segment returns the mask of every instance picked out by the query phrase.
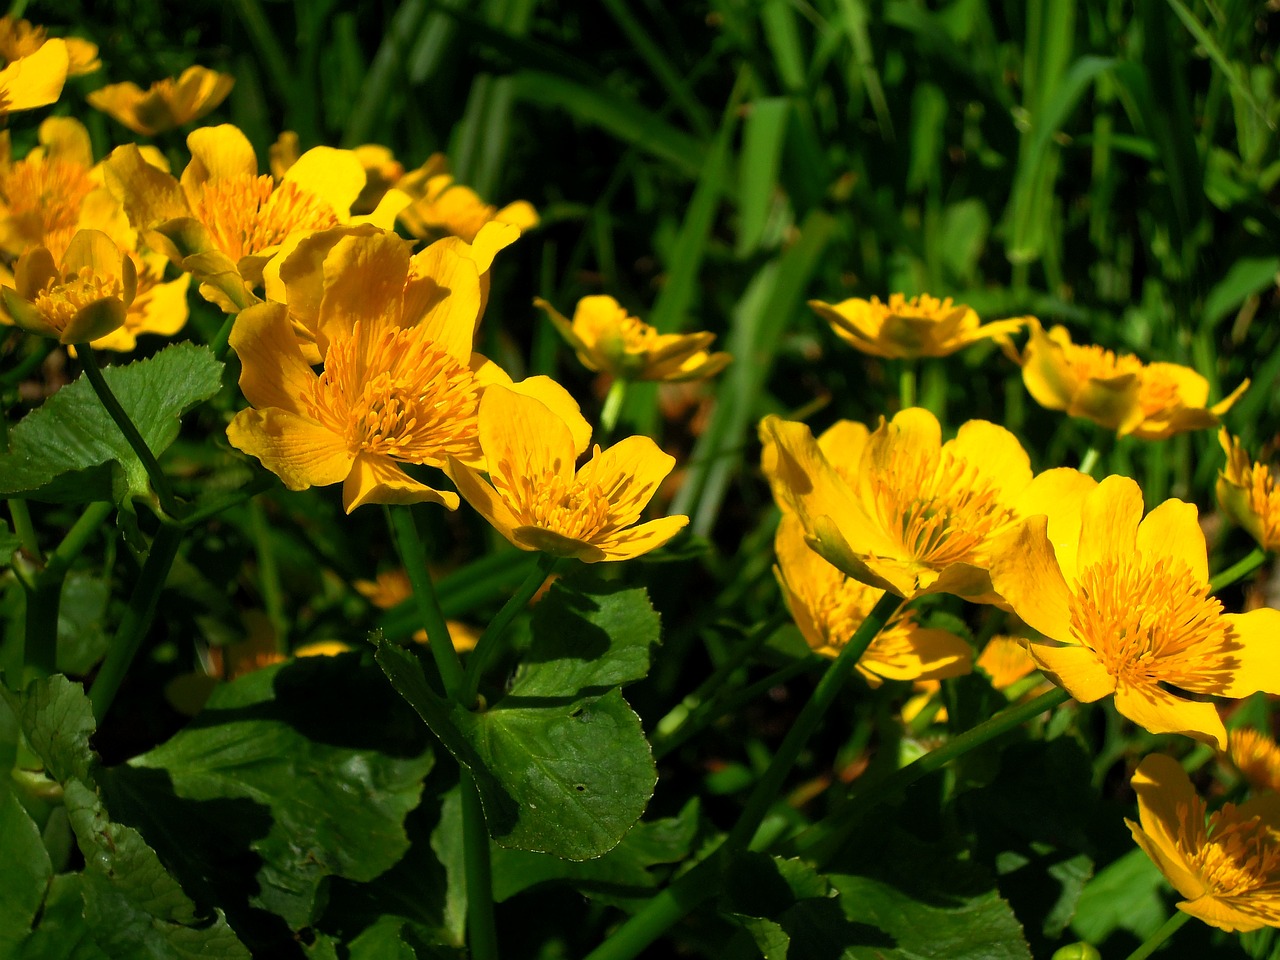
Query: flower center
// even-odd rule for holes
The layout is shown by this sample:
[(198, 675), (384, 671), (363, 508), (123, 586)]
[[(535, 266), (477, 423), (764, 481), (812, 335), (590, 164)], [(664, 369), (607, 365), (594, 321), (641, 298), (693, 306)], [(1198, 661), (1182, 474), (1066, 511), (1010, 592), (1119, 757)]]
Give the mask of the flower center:
[(1158, 368), (1148, 367), (1143, 369), (1138, 401), (1145, 417), (1149, 418), (1160, 413), (1184, 407), (1178, 382), (1173, 378), (1163, 373)]
[(473, 373), (420, 334), (419, 329), (357, 322), (351, 335), (331, 342), (308, 409), (312, 416), (346, 438), (350, 451), (385, 455), (402, 462), (442, 466), (448, 456), (470, 461), (479, 455), (476, 419), (480, 389)]
[(1183, 827), (1179, 834), (1186, 839), (1185, 851), (1200, 878), (1216, 896), (1231, 896), (1253, 892), (1264, 886), (1274, 886), (1280, 879), (1280, 833), (1256, 816), (1246, 820), (1238, 819), (1235, 806), (1227, 803), (1221, 810), (1209, 814), (1207, 828), (1188, 822), (1193, 816), (1198, 818), (1202, 812), (1179, 805), (1178, 814)]
[(338, 225), (338, 218), (331, 205), (321, 197), (286, 180), (277, 187), (271, 176), (238, 175), (210, 179), (190, 192), (188, 200), (195, 215), (209, 230), (217, 246), (233, 260), (259, 253), (280, 243), (292, 232), (322, 230)]
[[(9, 252), (19, 254), (37, 245), (47, 245), (55, 257), (59, 258), (78, 223), (82, 201), (93, 188), (88, 169), (81, 165), (63, 159), (33, 158), (14, 163), (0, 175), (0, 193), (6, 206), (4, 218), (7, 222), (5, 232)], [(62, 239), (62, 249), (55, 249), (58, 239)]]
[(1213, 677), (1229, 678), (1237, 663), (1229, 654), (1237, 648), (1231, 628), (1221, 617), (1222, 604), (1208, 593), (1208, 587), (1180, 562), (1163, 557), (1150, 564), (1139, 554), (1136, 560), (1131, 556), (1110, 558), (1088, 566), (1079, 576), (1071, 603), (1070, 621), (1073, 634), (1097, 654), (1109, 673), (1119, 681), (1146, 686), (1162, 682), (1197, 690), (1212, 683)]
[(1280, 489), (1276, 487), (1275, 477), (1268, 464), (1255, 463), (1249, 471), (1248, 502), (1250, 512), (1260, 518), (1264, 544), (1269, 546), (1280, 543)]
[(65, 330), (74, 318), (85, 308), (100, 301), (112, 298), (123, 299), (124, 295), (123, 285), (118, 277), (106, 278), (95, 274), (90, 266), (83, 266), (76, 275), (51, 279), (32, 301), (35, 308), (55, 330)]
[(520, 468), (504, 458), (490, 474), (495, 488), (509, 505), (522, 524), (537, 527), (574, 540), (589, 541), (610, 530), (610, 499), (607, 491), (596, 481), (575, 476), (567, 477), (558, 470)]
[(1079, 381), (1094, 379), (1106, 380), (1130, 374), (1142, 377), (1145, 367), (1138, 358), (1130, 354), (1118, 355), (1112, 351), (1093, 344), (1069, 344), (1064, 348), (1063, 355), (1073, 371), (1074, 377)]
[(1280, 753), (1275, 742), (1261, 732), (1248, 728), (1238, 728), (1229, 732), (1229, 754), (1232, 762), (1256, 790), (1276, 790), (1280, 785)]
[(951, 298), (941, 299), (928, 295), (920, 295), (909, 299), (899, 292), (891, 295), (888, 303), (884, 304), (876, 297), (871, 298), (872, 307), (878, 307), (883, 317), (913, 318), (940, 321), (952, 314), (956, 308)]

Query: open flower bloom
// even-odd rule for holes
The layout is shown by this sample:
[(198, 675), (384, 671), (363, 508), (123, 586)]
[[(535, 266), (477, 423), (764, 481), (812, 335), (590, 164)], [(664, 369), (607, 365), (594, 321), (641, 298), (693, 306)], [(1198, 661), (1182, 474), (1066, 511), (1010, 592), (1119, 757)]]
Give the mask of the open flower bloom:
[(109, 208), (114, 213), (118, 206), (103, 187), (94, 169), (91, 143), (87, 129), (77, 119), (51, 116), (41, 123), (38, 133), (39, 144), (20, 160), (11, 160), (6, 156), (0, 164), (0, 250), (14, 258), (37, 246), (47, 246), (56, 256), (62, 252), (78, 227), (107, 226), (96, 222), (88, 222), (85, 214)]
[(627, 380), (686, 381), (708, 378), (722, 371), (732, 359), (728, 353), (707, 353), (715, 335), (707, 331), (689, 334), (659, 334), (654, 327), (629, 314), (611, 296), (597, 295), (582, 298), (576, 306), (572, 323), (546, 301), (535, 297), (534, 304), (545, 312), (587, 369)]
[[(0, 58), (9, 63), (33, 55), (49, 42), (46, 29), (27, 20), (6, 16), (0, 18)], [(81, 38), (69, 37), (57, 41), (65, 45), (68, 56), (67, 76), (80, 76), (101, 68), (97, 45)]]
[(1228, 803), (1210, 814), (1177, 759), (1154, 753), (1143, 760), (1131, 780), (1138, 799), (1140, 825), (1126, 820), (1135, 841), (1185, 899), (1177, 904), (1179, 910), (1228, 932), (1246, 932), (1268, 926), (1280, 926), (1280, 796), (1270, 793), (1254, 798), (1238, 806)]
[(194, 64), (176, 78), (165, 78), (154, 83), (144, 92), (136, 83), (126, 82), (105, 86), (88, 94), (86, 98), (90, 105), (107, 114), (134, 132), (144, 136), (151, 136), (186, 124), (204, 116), (217, 107), (229, 94), (234, 84), (234, 77)]
[(136, 290), (136, 274), (131, 258), (120, 250), (110, 237), (99, 231), (79, 231), (71, 240), (59, 263), (45, 247), (38, 247), (19, 258), (15, 272), (15, 286), (2, 288), (5, 307), (16, 324), (32, 332), (59, 340), (63, 344), (85, 343), (107, 335), (122, 324)]
[(12, 61), (0, 71), (0, 117), (14, 112), (42, 107), (55, 102), (61, 94), (69, 68), (68, 48), (64, 41), (55, 39), (45, 42), (31, 54)]
[(987, 572), (993, 541), (1025, 513), (1024, 502), (1076, 483), (1077, 471), (1051, 469), (1033, 480), (1028, 456), (1011, 432), (993, 423), (975, 420), (962, 425), (955, 439), (942, 444), (939, 421), (923, 408), (908, 408), (870, 434), (862, 425), (843, 420), (816, 441), (807, 425), (767, 416), (760, 425), (763, 469), (784, 512), (794, 512), (801, 521), (810, 547), (849, 576), (908, 599), (927, 593), (953, 593), (975, 602), (1000, 602)]
[(1024, 383), (1034, 399), (1044, 407), (1091, 420), (1121, 436), (1131, 435), (1150, 440), (1166, 438), (1174, 434), (1214, 426), (1250, 384), (1246, 379), (1227, 398), (1207, 408), (1209, 386), (1204, 377), (1189, 368), (1169, 363), (1144, 364), (1135, 356), (1115, 353), (1098, 346), (1073, 344), (1065, 327), (1055, 326), (1046, 334), (1036, 319), (1030, 318), (1030, 337), (1021, 360)]
[(512, 225), (522, 232), (535, 228), (539, 221), (536, 209), (526, 201), (516, 201), (500, 209), (486, 203), (470, 188), (457, 183), (448, 170), (447, 162), (443, 154), (433, 154), (420, 168), (403, 176), (395, 183), (395, 187), (413, 198), (413, 202), (399, 211), (399, 220), (411, 234), (419, 238), (430, 238), (448, 235), (470, 242), (486, 223), (495, 222)]
[(108, 335), (90, 342), (93, 348), (128, 353), (136, 348), (138, 337), (143, 334), (171, 336), (183, 328), (189, 318), (188, 291), (191, 278), (190, 274), (182, 274), (172, 280), (164, 280), (165, 256), (149, 252), (130, 252), (137, 278), (135, 297), (128, 306), (123, 323)]
[(1041, 669), (1080, 702), (1094, 702), (1114, 693), (1116, 710), (1152, 733), (1181, 733), (1226, 749), (1226, 731), (1214, 705), (1182, 694), (1239, 698), (1261, 691), (1280, 694), (1280, 610), (1262, 609), (1243, 614), (1223, 614), (1221, 602), (1209, 595), (1207, 553), (1195, 506), (1178, 500), (1165, 501), (1143, 518), (1143, 497), (1135, 481), (1113, 475), (1096, 484), (1090, 478), (1074, 491), (1065, 491), (1011, 531), (997, 551), (991, 571), (994, 586), (1022, 619), (1048, 639), (1029, 648)]
[(1217, 499), (1224, 512), (1246, 530), (1265, 551), (1280, 551), (1280, 492), (1270, 467), (1265, 464), (1253, 462), (1237, 440), (1229, 435), (1224, 427), (1219, 434), (1220, 442), (1227, 456), (1227, 462), (1219, 476), (1216, 487)]
[(1280, 793), (1280, 747), (1269, 735), (1250, 728), (1239, 728), (1228, 731), (1228, 754), (1232, 764), (1239, 770), (1254, 791), (1268, 791)]
[(945, 357), (982, 339), (1006, 340), (1009, 335), (1018, 332), (1025, 322), (1022, 318), (1004, 320), (982, 325), (976, 312), (967, 306), (925, 295), (909, 298), (894, 293), (886, 304), (875, 296), (868, 300), (853, 298), (834, 305), (816, 300), (808, 302), (811, 308), (829, 322), (838, 336), (859, 351), (870, 355), (887, 358)]
[(590, 562), (626, 560), (662, 546), (689, 522), (686, 516), (674, 516), (638, 523), (641, 513), (676, 462), (646, 436), (628, 437), (603, 452), (597, 444), (589, 461), (576, 471), (574, 465), (590, 439), (581, 415), (551, 408), (538, 397), (530, 397), (500, 385), (487, 388), (479, 409), (479, 438), (490, 480), (486, 483), (481, 470), (451, 456), (448, 470), (462, 496), (517, 548)]
[[(809, 646), (821, 655), (836, 657), (885, 593), (846, 576), (807, 547), (802, 523), (793, 515), (784, 514), (775, 537), (776, 575), (791, 614)], [(921, 628), (909, 612), (899, 610), (879, 633), (855, 666), (873, 687), (885, 680), (937, 680), (969, 673), (973, 654), (967, 642), (946, 630)]]

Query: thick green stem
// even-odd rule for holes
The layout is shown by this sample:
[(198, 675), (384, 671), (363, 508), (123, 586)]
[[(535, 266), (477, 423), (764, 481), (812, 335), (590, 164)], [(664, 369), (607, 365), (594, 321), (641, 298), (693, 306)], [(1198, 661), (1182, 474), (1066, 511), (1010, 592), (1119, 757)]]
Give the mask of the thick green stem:
[(1191, 918), (1191, 914), (1178, 910), (1159, 929), (1140, 946), (1130, 954), (1127, 960), (1145, 960)]
[(464, 849), (465, 883), (467, 895), (467, 916), (469, 953), (472, 960), (497, 960), (499, 955), (494, 910), (490, 854), (490, 840), (479, 793), (471, 773), (466, 767), (460, 767), (460, 783)]
[(628, 381), (621, 377), (617, 377), (612, 382), (607, 393), (601, 414), (600, 425), (596, 442), (603, 443), (612, 437), (624, 404), (628, 385)]
[(1235, 564), (1212, 577), (1209, 584), (1210, 592), (1216, 592), (1253, 573), (1267, 561), (1268, 554), (1262, 547), (1255, 547), (1251, 552)]
[(182, 511), (172, 493), (168, 480), (151, 450), (132, 421), (111, 390), (98, 366), (96, 356), (88, 343), (76, 345), (77, 354), (81, 358), (85, 374), (103, 406), (121, 431), (132, 449), (142, 463), (163, 510), (171, 519), (181, 519)]
[(277, 652), (284, 654), (288, 652), (289, 619), (286, 615), (278, 567), (272, 545), (270, 530), (262, 502), (254, 499), (249, 506), (255, 550), (257, 555), (260, 585), (267, 614), (275, 634), (275, 644)]
[(8, 503), (14, 526), (14, 530), (20, 541), (23, 549), (31, 560), (38, 562), (41, 558), (38, 538), (31, 520), (29, 507), (25, 500), (17, 499), (9, 499)]
[(517, 614), (526, 607), (533, 596), (553, 571), (559, 559), (547, 554), (540, 554), (535, 566), (485, 629), (471, 653), (460, 690), (459, 702), (469, 708), (474, 704), (483, 674), (497, 651), (501, 649), (501, 642), (506, 629)]
[(46, 573), (51, 572), (59, 576), (63, 576), (74, 560), (84, 550), (88, 542), (114, 510), (114, 505), (109, 502), (95, 502), (88, 506), (47, 560), (45, 569)]
[(154, 538), (130, 600), (128, 608), (114, 636), (106, 657), (89, 691), (89, 695), (95, 716), (100, 723), (110, 706), (153, 620), (159, 597), (178, 552), (184, 530), (181, 525), (165, 523), (161, 525)]
[(426, 553), (409, 505), (393, 505), (386, 508), (386, 514), (396, 548), (411, 584), (420, 619), (427, 633), (429, 647), (445, 687), (446, 695), (458, 702), (464, 702), (458, 697), (464, 682), (464, 675), (460, 660), (456, 651), (428, 569)]

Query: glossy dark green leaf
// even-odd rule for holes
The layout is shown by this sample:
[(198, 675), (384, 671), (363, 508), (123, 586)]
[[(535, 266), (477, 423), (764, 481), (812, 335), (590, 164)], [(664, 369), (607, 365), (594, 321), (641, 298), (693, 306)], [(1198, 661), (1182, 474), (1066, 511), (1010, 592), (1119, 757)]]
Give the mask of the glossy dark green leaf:
[(74, 777), (84, 782), (92, 782), (91, 772), (95, 759), (88, 741), (97, 727), (91, 706), (82, 685), (58, 674), (30, 685), (19, 698), (18, 716), (29, 745), (43, 762), (49, 775), (60, 782)]
[(83, 893), (86, 883), (84, 874), (59, 874), (52, 878), (42, 905), (38, 927), (17, 947), (12, 955), (17, 960), (107, 960), (108, 956), (98, 947), (84, 914), (84, 900)]
[(4, 865), (0, 872), (0, 955), (4, 955), (28, 935), (41, 908), (47, 886), (53, 874), (53, 868), (37, 826), (12, 792), (0, 792), (0, 864)]

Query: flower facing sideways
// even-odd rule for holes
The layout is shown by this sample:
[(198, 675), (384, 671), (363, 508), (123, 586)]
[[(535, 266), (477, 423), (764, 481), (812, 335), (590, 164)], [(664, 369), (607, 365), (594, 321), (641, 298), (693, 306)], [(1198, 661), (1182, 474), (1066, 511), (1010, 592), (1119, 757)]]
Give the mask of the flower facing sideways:
[[(46, 29), (27, 20), (6, 15), (0, 18), (0, 59), (6, 62), (12, 62), (33, 55), (50, 42)], [(66, 37), (56, 41), (65, 45), (68, 57), (67, 76), (81, 76), (95, 71), (101, 68), (97, 45), (79, 37)]]
[(575, 464), (590, 437), (580, 413), (567, 418), (540, 400), (499, 385), (487, 388), (479, 409), (479, 439), (490, 481), (486, 482), (478, 468), (451, 457), (448, 470), (462, 496), (516, 547), (560, 557), (572, 557), (588, 563), (629, 559), (662, 546), (689, 522), (686, 516), (672, 516), (639, 523), (640, 515), (676, 462), (646, 436), (632, 436), (603, 451), (596, 445), (589, 461), (575, 471)]
[(413, 236), (424, 239), (452, 235), (470, 243), (482, 227), (491, 222), (512, 225), (522, 233), (537, 226), (540, 220), (534, 207), (526, 201), (516, 201), (500, 209), (484, 202), (474, 190), (458, 183), (449, 171), (447, 161), (443, 154), (433, 154), (420, 168), (401, 177), (395, 182), (395, 188), (412, 198), (413, 202), (399, 210), (399, 220)]
[(1229, 731), (1228, 755), (1232, 763), (1246, 779), (1253, 790), (1280, 792), (1280, 747), (1270, 736), (1251, 728), (1237, 728)]
[(234, 84), (234, 77), (194, 64), (176, 78), (166, 78), (152, 84), (146, 92), (132, 82), (109, 85), (88, 94), (86, 98), (91, 106), (104, 112), (134, 132), (144, 136), (150, 136), (179, 127), (202, 117), (217, 107), (229, 94)]
[(1227, 462), (1219, 476), (1216, 487), (1217, 499), (1224, 512), (1246, 530), (1265, 551), (1280, 551), (1280, 493), (1269, 465), (1253, 462), (1237, 440), (1229, 435), (1225, 428), (1219, 434), (1220, 442), (1227, 456)]
[(1142, 518), (1143, 498), (1136, 482), (1114, 475), (1097, 484), (1088, 479), (1077, 491), (1067, 492), (1018, 525), (1000, 545), (991, 569), (993, 585), (1020, 617), (1047, 639), (1028, 647), (1041, 669), (1080, 702), (1094, 702), (1114, 693), (1116, 710), (1152, 733), (1182, 733), (1226, 749), (1226, 731), (1214, 705), (1182, 694), (1242, 698), (1258, 691), (1280, 694), (1280, 610), (1260, 609), (1244, 614), (1224, 614), (1221, 603), (1209, 595), (1206, 545), (1193, 505), (1170, 499)]
[(1179, 763), (1171, 757), (1154, 753), (1143, 760), (1131, 781), (1138, 798), (1140, 825), (1126, 820), (1134, 839), (1184, 899), (1177, 904), (1178, 909), (1227, 932), (1246, 932), (1268, 926), (1280, 926), (1280, 796), (1268, 792), (1238, 806), (1229, 803), (1210, 814)]
[(859, 351), (878, 357), (899, 359), (946, 356), (983, 339), (1005, 340), (1024, 325), (1024, 319), (1009, 319), (982, 325), (976, 312), (967, 306), (925, 295), (908, 299), (899, 293), (892, 295), (886, 304), (874, 296), (869, 300), (852, 298), (835, 305), (816, 300), (808, 302), (811, 308), (829, 322), (838, 336)]
[[(807, 546), (801, 522), (793, 515), (785, 514), (775, 536), (776, 575), (791, 614), (809, 646), (822, 655), (836, 657), (884, 593), (844, 575)], [(882, 680), (936, 680), (969, 673), (973, 654), (967, 642), (948, 631), (920, 627), (909, 612), (899, 610), (879, 633), (857, 663), (857, 669), (872, 686), (878, 686)]]

